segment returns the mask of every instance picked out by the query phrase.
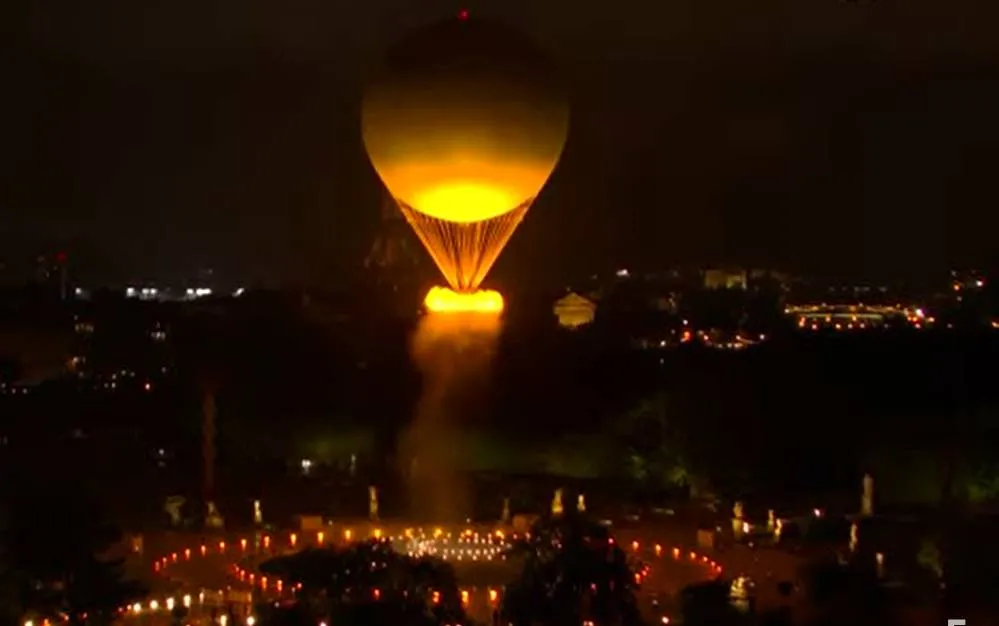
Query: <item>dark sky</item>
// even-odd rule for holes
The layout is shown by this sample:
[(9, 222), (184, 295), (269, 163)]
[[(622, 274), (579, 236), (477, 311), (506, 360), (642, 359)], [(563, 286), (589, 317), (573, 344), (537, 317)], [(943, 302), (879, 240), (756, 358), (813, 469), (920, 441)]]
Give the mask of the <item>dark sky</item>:
[[(991, 263), (999, 203), (999, 36), (999, 7), (988, 0), (621, 0), (573, 4), (564, 0), (478, 1), (466, 3), (475, 16), (500, 17), (525, 29), (556, 55), (572, 88), (573, 124), (563, 163), (496, 267), (501, 276), (555, 276), (621, 266), (728, 263), (777, 266), (793, 270), (904, 274), (955, 264)], [(0, 241), (8, 256), (53, 245), (67, 246), (91, 268), (115, 269), (122, 277), (169, 277), (204, 266), (278, 279), (335, 281), (358, 268), (377, 227), (382, 191), (361, 150), (358, 126), (360, 85), (386, 45), (412, 25), (455, 14), (462, 4), (440, 0), (63, 0), (52, 2), (5, 0), (0, 22), (16, 31), (5, 36), (0, 116)]]

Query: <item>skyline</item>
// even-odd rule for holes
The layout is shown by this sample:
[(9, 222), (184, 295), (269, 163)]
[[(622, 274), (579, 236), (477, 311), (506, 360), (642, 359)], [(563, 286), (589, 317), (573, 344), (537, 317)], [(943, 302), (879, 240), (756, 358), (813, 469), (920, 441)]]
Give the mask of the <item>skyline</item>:
[(726, 264), (783, 268), (795, 272), (916, 274), (952, 266), (994, 265), (990, 235), (999, 221), (987, 208), (998, 198), (990, 179), (999, 129), (992, 113), (999, 104), (999, 82), (991, 71), (999, 57), (981, 8), (973, 20), (962, 19), (971, 3), (765, 2), (749, 16), (728, 2), (618, 5), (614, 8), (519, 4), (377, 2), (347, 9), (303, 2), (293, 6), (239, 5), (218, 0), (208, 10), (186, 1), (155, 9), (88, 3), (87, 10), (11, 2), (8, 23), (22, 24), (9, 59), (14, 95), (0, 104), (5, 141), (0, 153), (7, 180), (0, 187), (0, 237), (9, 253), (40, 254), (29, 239), (70, 249), (75, 257), (104, 255), (107, 266), (144, 275), (176, 274), (180, 265), (274, 275), (278, 280), (316, 282), (358, 270), (378, 230), (383, 191), (364, 157), (358, 125), (361, 87), (372, 63), (408, 28), (468, 8), (472, 17), (498, 17), (525, 31), (558, 58), (570, 87), (574, 130), (559, 168), (496, 267), (497, 281), (539, 275), (585, 275), (599, 268)]

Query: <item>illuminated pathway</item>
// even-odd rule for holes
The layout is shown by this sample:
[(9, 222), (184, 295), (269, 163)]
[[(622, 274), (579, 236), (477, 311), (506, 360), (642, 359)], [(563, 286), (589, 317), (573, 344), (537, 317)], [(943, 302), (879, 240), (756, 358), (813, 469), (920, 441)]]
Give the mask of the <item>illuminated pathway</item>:
[[(120, 609), (124, 622), (151, 625), (169, 622), (170, 612), (178, 606), (189, 607), (189, 615), (185, 623), (195, 624), (208, 623), (213, 611), (220, 616), (232, 606), (239, 622), (254, 621), (250, 613), (254, 601), (294, 598), (296, 583), (262, 575), (257, 569), (259, 564), (273, 557), (293, 553), (307, 546), (342, 545), (361, 539), (377, 539), (393, 543), (397, 551), (415, 554), (432, 554), (451, 561), (462, 570), (478, 561), (489, 580), (479, 586), (462, 585), (461, 597), (471, 617), (486, 621), (501, 599), (503, 584), (513, 576), (502, 555), (508, 544), (502, 530), (482, 526), (453, 530), (438, 528), (428, 533), (420, 529), (387, 526), (383, 528), (364, 523), (353, 528), (340, 524), (315, 533), (287, 532), (249, 536), (227, 536), (186, 546), (158, 557), (153, 563), (154, 572), (179, 584), (180, 590), (167, 594), (156, 594), (139, 603)], [(636, 576), (641, 584), (640, 598), (643, 610), (654, 612), (653, 599), (670, 597), (687, 584), (711, 579), (722, 574), (722, 566), (707, 554), (678, 545), (625, 541), (638, 534), (634, 532), (617, 535), (627, 553), (646, 565)], [(663, 604), (664, 616), (670, 613), (670, 607)]]

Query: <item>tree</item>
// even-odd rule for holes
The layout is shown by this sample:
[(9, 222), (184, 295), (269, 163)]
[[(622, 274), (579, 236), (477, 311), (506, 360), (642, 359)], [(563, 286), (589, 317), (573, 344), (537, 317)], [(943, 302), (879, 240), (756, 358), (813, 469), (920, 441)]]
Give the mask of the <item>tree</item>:
[(655, 490), (671, 487), (686, 487), (692, 479), (689, 469), (689, 461), (686, 452), (689, 448), (688, 434), (678, 427), (678, 418), (674, 415), (667, 394), (660, 393), (644, 399), (634, 408), (623, 415), (615, 425), (616, 438), (622, 454), (627, 475), (641, 486)]
[(121, 533), (102, 519), (99, 508), (75, 486), (51, 484), (41, 488), (18, 491), (9, 495), (5, 502), (9, 517), (9, 525), (6, 534), (6, 562), (24, 610), (50, 616), (66, 614), (71, 624), (96, 623), (110, 623), (117, 609), (145, 593), (139, 584), (124, 579), (123, 559), (109, 554), (115, 546), (120, 544)]
[(733, 605), (730, 596), (730, 587), (728, 581), (718, 580), (690, 585), (683, 589), (681, 595), (681, 609), (684, 624), (692, 626), (723, 625), (727, 626), (741, 623), (746, 620)]
[[(0, 540), (0, 623), (16, 623), (24, 612), (24, 608), (21, 596), (21, 592), (24, 587), (21, 573), (14, 568), (10, 558), (10, 553), (7, 545)], [(10, 527), (9, 508), (2, 503), (0, 507), (0, 538), (9, 536)]]
[[(394, 552), (385, 541), (370, 541), (342, 548), (307, 549), (293, 555), (271, 559), (260, 566), (263, 573), (302, 585), (296, 607), (273, 617), (273, 623), (295, 623), (305, 615), (314, 624), (316, 618), (328, 619), (330, 623), (347, 624), (394, 623), (405, 626), (422, 624), (465, 623), (465, 617), (454, 571), (448, 564), (436, 559), (411, 557)], [(439, 595), (439, 602), (430, 602), (435, 592)]]
[(640, 623), (635, 593), (638, 585), (635, 574), (629, 566), (626, 555), (616, 544), (607, 529), (579, 513), (571, 511), (561, 516), (543, 518), (537, 521), (528, 535), (514, 544), (510, 555), (523, 558), (523, 566), (519, 576), (507, 587), (501, 611), (505, 620), (515, 626), (531, 626), (539, 623), (548, 626), (577, 626), (587, 620), (608, 626), (628, 626)]
[(892, 624), (887, 594), (874, 572), (873, 560), (853, 561), (847, 565), (823, 561), (812, 563), (805, 572), (805, 579), (818, 626), (838, 624)]

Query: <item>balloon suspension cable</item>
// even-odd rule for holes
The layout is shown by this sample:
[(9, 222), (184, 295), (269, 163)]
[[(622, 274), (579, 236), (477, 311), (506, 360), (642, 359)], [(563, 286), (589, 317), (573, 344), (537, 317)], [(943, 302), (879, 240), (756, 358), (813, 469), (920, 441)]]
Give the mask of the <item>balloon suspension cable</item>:
[(448, 221), (423, 214), (404, 202), (398, 201), (401, 211), (454, 291), (461, 293), (475, 291), (480, 285), (530, 207), (533, 197), (508, 212), (491, 219), (467, 223)]

